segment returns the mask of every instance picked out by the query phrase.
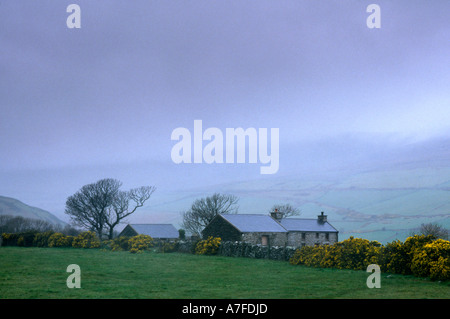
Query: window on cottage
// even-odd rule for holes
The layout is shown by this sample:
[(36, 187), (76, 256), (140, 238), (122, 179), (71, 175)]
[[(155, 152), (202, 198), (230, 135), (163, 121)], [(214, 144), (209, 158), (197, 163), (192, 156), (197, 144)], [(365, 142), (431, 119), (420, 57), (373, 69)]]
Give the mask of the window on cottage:
[(306, 239), (306, 233), (302, 233), (301, 235), (301, 239), (304, 240)]
[(316, 233), (316, 238), (319, 238), (319, 233)]
[(326, 233), (325, 235), (327, 242), (329, 239), (329, 233)]
[(267, 235), (263, 235), (261, 238), (261, 242), (262, 246), (267, 246), (269, 241), (269, 237)]

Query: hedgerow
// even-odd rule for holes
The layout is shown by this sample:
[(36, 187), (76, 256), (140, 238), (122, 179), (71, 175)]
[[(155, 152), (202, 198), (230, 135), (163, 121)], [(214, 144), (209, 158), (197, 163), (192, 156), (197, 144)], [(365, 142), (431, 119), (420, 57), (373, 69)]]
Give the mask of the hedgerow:
[(17, 246), (28, 247), (32, 247), (34, 243), (34, 239), (36, 234), (36, 232), (22, 232), (18, 233), (3, 233), (2, 236), (2, 245), (5, 246)]
[(328, 268), (363, 270), (370, 264), (378, 264), (382, 271), (400, 274), (412, 274), (417, 276), (428, 277), (433, 280), (450, 280), (450, 242), (446, 240), (438, 239), (430, 235), (414, 235), (406, 239), (404, 243), (397, 241), (392, 242), (383, 247), (379, 242), (363, 239), (350, 237), (349, 239), (331, 245), (311, 246), (306, 246), (295, 251), (294, 255), (290, 258), (289, 262), (294, 265), (303, 265), (315, 267)]
[(72, 247), (79, 248), (99, 248), (100, 246), (100, 241), (95, 232), (91, 231), (84, 231), (86, 232), (81, 232), (80, 234), (73, 238)]
[(130, 237), (126, 236), (119, 236), (121, 237), (114, 238), (110, 240), (105, 243), (105, 246), (109, 248), (113, 251), (127, 251), (129, 248), (129, 241)]
[(53, 231), (48, 231), (46, 232), (36, 233), (34, 239), (33, 245), (37, 247), (48, 247), (48, 241), (51, 236), (56, 232)]
[(352, 269), (357, 270), (366, 269), (369, 264), (376, 263), (381, 250), (381, 244), (375, 241), (371, 241), (364, 239), (350, 237), (349, 239), (336, 243), (333, 245), (306, 246), (296, 251), (289, 261), (292, 265), (303, 264), (309, 266), (325, 268)]
[(48, 240), (48, 247), (72, 247), (74, 238), (73, 236), (66, 236), (61, 233), (53, 233)]

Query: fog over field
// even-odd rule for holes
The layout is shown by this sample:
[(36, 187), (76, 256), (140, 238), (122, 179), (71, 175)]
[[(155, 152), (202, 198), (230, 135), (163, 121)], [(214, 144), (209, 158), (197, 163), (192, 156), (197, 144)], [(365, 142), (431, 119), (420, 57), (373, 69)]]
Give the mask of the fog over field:
[[(143, 162), (132, 165), (91, 166), (51, 170), (47, 169), (3, 172), (2, 180), (15, 180), (15, 188), (2, 186), (1, 192), (18, 198), (27, 203), (48, 210), (62, 220), (69, 221), (64, 212), (65, 200), (83, 185), (105, 177), (114, 177), (124, 182), (124, 189), (146, 184), (157, 185), (157, 190), (146, 204), (126, 220), (138, 223), (172, 223), (178, 228), (181, 221), (181, 212), (187, 210), (195, 199), (210, 195), (215, 192), (227, 193), (239, 196), (239, 213), (268, 213), (273, 204), (288, 203), (300, 208), (302, 218), (315, 218), (323, 210), (328, 216), (328, 221), (340, 231), (340, 240), (350, 236), (361, 237), (386, 243), (395, 239), (404, 240), (412, 231), (423, 223), (439, 223), (446, 228), (450, 227), (449, 211), (450, 169), (445, 158), (449, 157), (446, 139), (438, 139), (433, 141), (399, 145), (389, 151), (387, 146), (373, 146), (370, 151), (361, 150), (356, 141), (344, 145), (328, 144), (309, 146), (305, 145), (280, 151), (281, 166), (279, 174), (268, 176), (258, 174), (259, 168), (254, 164), (237, 165), (201, 164), (182, 167), (172, 163)], [(282, 164), (290, 157), (298, 159), (293, 167), (286, 167)], [(45, 188), (40, 190), (44, 182)]]

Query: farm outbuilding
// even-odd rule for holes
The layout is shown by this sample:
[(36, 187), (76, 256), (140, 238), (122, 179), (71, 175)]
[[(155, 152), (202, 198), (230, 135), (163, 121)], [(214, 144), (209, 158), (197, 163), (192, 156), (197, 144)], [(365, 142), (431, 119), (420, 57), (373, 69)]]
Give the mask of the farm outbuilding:
[(175, 240), (179, 238), (179, 233), (177, 229), (171, 224), (128, 224), (122, 231), (118, 236), (126, 236), (130, 237), (135, 236), (140, 234), (144, 235), (148, 235), (154, 239), (163, 240)]
[(279, 212), (274, 212), (269, 215), (263, 214), (219, 214), (206, 226), (202, 232), (202, 236), (206, 238), (210, 236), (219, 237), (224, 241), (240, 241), (263, 246), (294, 246), (299, 247), (307, 245), (310, 246), (324, 244), (332, 244), (338, 241), (338, 232), (327, 220), (327, 216), (322, 213), (315, 219), (289, 218), (283, 218), (283, 214)]

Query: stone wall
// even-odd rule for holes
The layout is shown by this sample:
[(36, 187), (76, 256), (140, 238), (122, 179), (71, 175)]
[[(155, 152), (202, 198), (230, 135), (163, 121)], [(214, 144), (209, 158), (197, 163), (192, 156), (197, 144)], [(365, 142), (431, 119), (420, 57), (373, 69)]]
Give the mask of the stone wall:
[(178, 252), (187, 253), (193, 253), (195, 248), (195, 244), (199, 241), (184, 240), (180, 240), (177, 244), (177, 250)]
[(218, 251), (218, 255), (233, 257), (243, 257), (261, 259), (268, 259), (275, 260), (288, 261), (294, 253), (297, 248), (288, 246), (270, 246), (254, 245), (249, 243), (243, 242), (229, 242), (222, 242), (220, 246)]
[[(266, 259), (288, 261), (298, 247), (282, 246), (268, 246), (256, 245), (249, 243), (238, 241), (222, 241), (218, 251), (217, 255), (233, 257), (241, 257), (261, 259)], [(178, 240), (176, 251), (184, 253), (195, 253), (195, 246), (198, 241), (186, 240), (187, 241)]]
[(332, 245), (338, 241), (338, 233), (327, 233), (305, 232), (289, 232), (287, 238), (287, 245), (292, 246), (313, 246), (319, 244), (319, 245), (326, 244)]
[(270, 246), (283, 246), (286, 244), (287, 240), (287, 233), (275, 232), (256, 232), (254, 233), (243, 233), (241, 239), (241, 241), (243, 241), (247, 243), (255, 245), (259, 245), (263, 244), (262, 242), (262, 238), (263, 236), (267, 236), (268, 240), (267, 245)]

